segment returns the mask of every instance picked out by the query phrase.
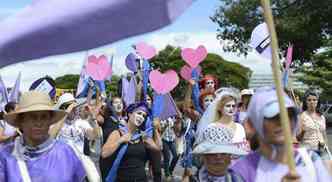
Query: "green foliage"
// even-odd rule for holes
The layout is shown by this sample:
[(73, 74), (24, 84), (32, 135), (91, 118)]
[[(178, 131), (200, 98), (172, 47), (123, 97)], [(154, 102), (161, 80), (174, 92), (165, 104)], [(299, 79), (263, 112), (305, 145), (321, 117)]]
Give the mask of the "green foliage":
[[(56, 85), (57, 88), (66, 89), (77, 89), (77, 87), (79, 79), (79, 75), (77, 74), (69, 74), (62, 76), (58, 77), (55, 79)], [(113, 74), (112, 79), (110, 84), (108, 81), (105, 81), (107, 95), (109, 95), (109, 93), (112, 93), (112, 95), (117, 95), (118, 89), (117, 84), (120, 78), (119, 76)]]
[(313, 56), (311, 65), (309, 66), (302, 67), (300, 71), (304, 73), (304, 76), (299, 79), (308, 85), (310, 86), (308, 87), (313, 87), (322, 89), (321, 99), (326, 100), (332, 101), (332, 94), (331, 96), (332, 90), (332, 48), (330, 48), (332, 47), (328, 48), (324, 51), (314, 56)]
[[(203, 74), (211, 74), (216, 76), (220, 82), (220, 86), (232, 86), (240, 89), (247, 88), (249, 83), (249, 79), (251, 74), (251, 70), (239, 64), (226, 61), (218, 55), (209, 53), (207, 57), (201, 64)], [(171, 46), (167, 46), (164, 50), (160, 51), (159, 54), (150, 61), (154, 69), (159, 69), (163, 72), (170, 69), (174, 69), (179, 74), (181, 69), (186, 63), (181, 59), (180, 49)], [(185, 92), (187, 88), (187, 82), (180, 78), (180, 82), (172, 94), (176, 99), (183, 99)]]
[(76, 89), (76, 87), (78, 83), (79, 79), (79, 75), (75, 74), (66, 74), (68, 75), (61, 76), (56, 78), (55, 80), (56, 86), (57, 88), (66, 89)]
[[(280, 49), (284, 52), (287, 49), (288, 43), (293, 43), (294, 46), (293, 57), (295, 61), (294, 63), (299, 66), (302, 62), (308, 62), (317, 49), (323, 46), (327, 41), (331, 40), (332, 24), (332, 0), (271, 0), (272, 8), (275, 20), (276, 28), (278, 36)], [(264, 21), (262, 14), (262, 8), (259, 0), (239, 0), (235, 1), (231, 0), (221, 0), (221, 4), (219, 8), (211, 19), (219, 26), (217, 38), (221, 40), (229, 40), (233, 43), (223, 44), (224, 51), (241, 53), (246, 55), (249, 49), (248, 42), (250, 38), (252, 30), (260, 23)]]

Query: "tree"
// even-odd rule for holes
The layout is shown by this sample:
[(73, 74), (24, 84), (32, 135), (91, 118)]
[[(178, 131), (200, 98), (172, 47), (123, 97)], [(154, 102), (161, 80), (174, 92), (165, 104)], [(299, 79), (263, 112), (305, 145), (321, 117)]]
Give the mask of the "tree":
[[(232, 86), (240, 89), (247, 88), (249, 83), (249, 79), (252, 72), (249, 68), (244, 67), (239, 64), (226, 61), (220, 56), (215, 54), (209, 53), (207, 57), (201, 64), (203, 74), (212, 74), (216, 76), (219, 80), (222, 86)], [(163, 72), (169, 69), (174, 69), (178, 74), (181, 69), (185, 64), (181, 57), (180, 48), (176, 48), (171, 46), (167, 46), (164, 50), (160, 51), (159, 54), (150, 61), (153, 68), (155, 69), (159, 69)], [(180, 78), (180, 83), (173, 92), (173, 96), (177, 99), (183, 99), (187, 85), (186, 81)]]
[(76, 89), (79, 79), (79, 75), (77, 74), (69, 74), (62, 76), (58, 77), (55, 79), (56, 85), (57, 88), (66, 89)]
[[(76, 90), (77, 88), (78, 83), (79, 79), (79, 75), (77, 74), (69, 74), (62, 76), (58, 77), (55, 79), (56, 85), (57, 88), (66, 89), (72, 89)], [(113, 74), (112, 79), (110, 84), (108, 81), (105, 81), (107, 95), (109, 95), (109, 93), (111, 93), (115, 96), (118, 91), (118, 87), (117, 84), (120, 78), (119, 76)]]
[[(332, 24), (332, 0), (272, 0), (272, 10), (274, 15), (277, 33), (279, 40), (279, 44), (281, 51), (285, 51), (289, 43), (293, 43), (294, 47), (293, 57), (295, 61), (294, 63), (298, 65), (301, 63), (310, 61), (312, 55), (316, 52), (318, 48), (322, 47), (326, 41), (331, 40)], [(258, 24), (263, 22), (262, 10), (259, 0), (239, 0), (235, 1), (231, 0), (222, 0), (222, 4), (211, 19), (220, 27), (217, 30), (217, 38), (222, 41), (227, 40), (232, 42), (228, 44), (223, 44), (224, 50), (230, 52), (236, 52), (240, 54), (247, 54), (249, 49), (248, 42), (252, 31)]]
[(311, 65), (307, 66), (301, 68), (301, 73), (302, 71), (304, 76), (300, 77), (301, 82), (302, 81), (310, 87), (319, 88), (320, 88), (322, 92), (321, 97), (322, 100), (327, 100), (332, 101), (332, 94), (331, 96), (332, 90), (332, 49), (331, 47), (326, 50), (314, 56), (313, 56)]

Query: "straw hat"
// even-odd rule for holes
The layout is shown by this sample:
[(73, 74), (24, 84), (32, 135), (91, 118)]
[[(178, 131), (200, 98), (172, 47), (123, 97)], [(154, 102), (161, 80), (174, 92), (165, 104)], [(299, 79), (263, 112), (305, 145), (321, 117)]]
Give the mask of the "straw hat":
[(202, 139), (194, 149), (192, 154), (215, 154), (224, 153), (238, 155), (245, 155), (248, 153), (242, 146), (242, 145), (234, 143), (232, 141), (234, 135), (232, 131), (231, 130), (216, 123), (212, 123), (204, 130)]
[(34, 91), (30, 91), (22, 94), (20, 98), (19, 102), (15, 111), (9, 114), (5, 114), (5, 120), (12, 125), (17, 127), (17, 116), (20, 114), (37, 111), (48, 111), (53, 112), (54, 115), (53, 115), (52, 119), (51, 124), (55, 123), (63, 118), (66, 114), (64, 111), (59, 110), (55, 109), (53, 104), (48, 94), (40, 92)]

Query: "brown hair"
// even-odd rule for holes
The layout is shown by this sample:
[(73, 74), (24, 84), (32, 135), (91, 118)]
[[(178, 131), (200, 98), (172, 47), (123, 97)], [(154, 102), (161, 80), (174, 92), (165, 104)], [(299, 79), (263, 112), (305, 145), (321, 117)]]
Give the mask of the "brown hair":
[(216, 108), (217, 111), (214, 113), (216, 114), (215, 117), (215, 121), (217, 121), (222, 117), (222, 113), (220, 112), (220, 108), (223, 108), (227, 102), (229, 102), (233, 100), (235, 101), (236, 99), (233, 97), (229, 95), (226, 95), (222, 97), (219, 101)]

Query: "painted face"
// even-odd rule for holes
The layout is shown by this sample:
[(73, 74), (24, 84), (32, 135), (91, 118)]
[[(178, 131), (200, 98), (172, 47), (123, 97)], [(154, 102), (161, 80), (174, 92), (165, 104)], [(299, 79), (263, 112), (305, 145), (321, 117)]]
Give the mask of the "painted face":
[(232, 116), (234, 116), (236, 107), (236, 104), (234, 100), (227, 102), (224, 106), (223, 111), (223, 115)]
[(147, 115), (146, 112), (139, 110), (135, 111), (134, 111), (131, 116), (133, 117), (132, 120), (135, 125), (135, 126), (139, 127), (140, 126), (144, 123), (146, 116)]
[(204, 109), (207, 109), (209, 105), (213, 102), (214, 98), (213, 95), (208, 95), (204, 97), (203, 102)]
[(48, 136), (48, 132), (50, 125), (52, 117), (51, 113), (49, 112), (41, 111), (38, 111), (34, 112), (30, 112), (23, 115), (22, 118), (23, 121), (21, 123), (20, 128), (23, 132), (23, 136), (29, 140), (39, 144), (42, 143), (47, 140)]
[(230, 164), (231, 160), (231, 155), (229, 154), (205, 154), (204, 156), (203, 154), (203, 159), (204, 165), (209, 173), (214, 174), (212, 175), (220, 176), (225, 174), (227, 169)]
[(207, 80), (205, 83), (205, 88), (208, 89), (214, 89), (215, 88), (215, 84), (214, 80)]
[(317, 108), (318, 102), (318, 98), (316, 96), (310, 95), (306, 98), (306, 101), (307, 107), (313, 110), (315, 110)]
[(147, 96), (146, 99), (147, 104), (150, 109), (152, 106), (152, 100), (150, 96)]
[(114, 98), (112, 102), (112, 105), (116, 113), (121, 113), (123, 110), (123, 104), (121, 99), (119, 98)]

